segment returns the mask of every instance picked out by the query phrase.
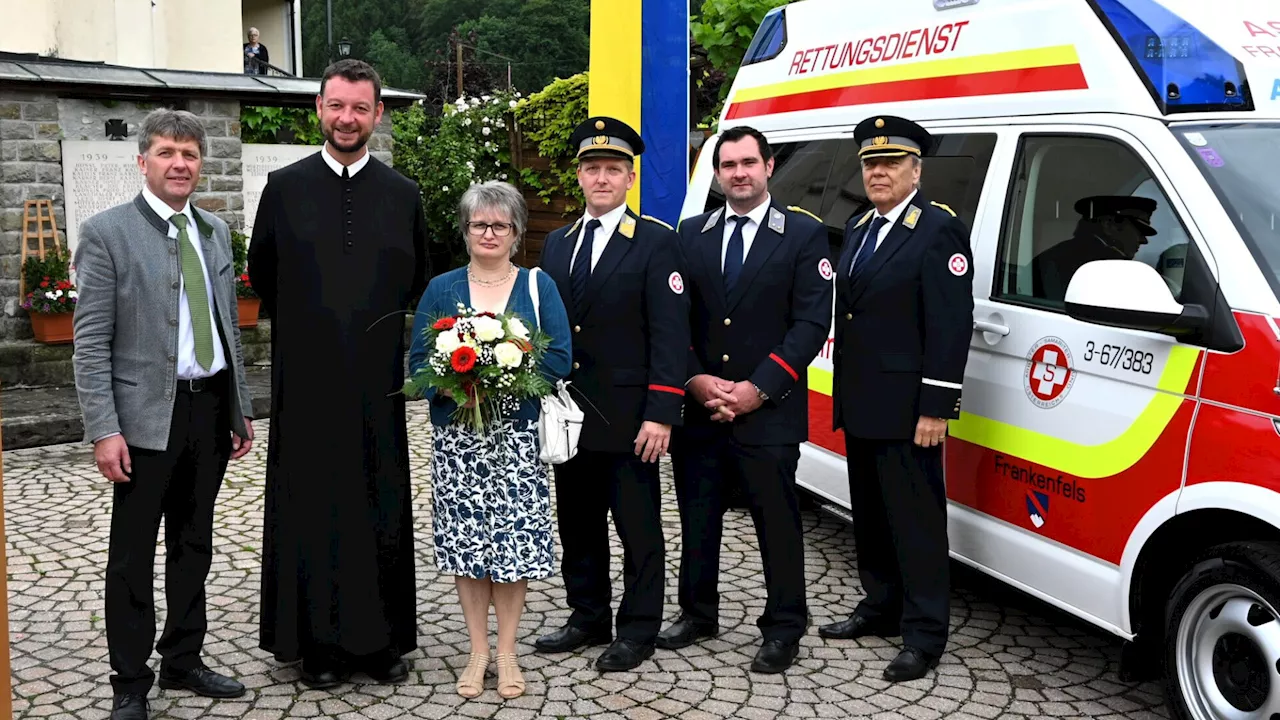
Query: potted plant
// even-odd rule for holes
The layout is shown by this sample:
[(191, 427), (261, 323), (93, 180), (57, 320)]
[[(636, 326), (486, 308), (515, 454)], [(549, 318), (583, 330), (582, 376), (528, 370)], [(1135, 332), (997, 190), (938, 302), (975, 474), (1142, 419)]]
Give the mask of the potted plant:
[(235, 287), (238, 307), (239, 327), (244, 328), (257, 327), (261, 300), (252, 287), (247, 270), (247, 250), (248, 238), (243, 233), (233, 230), (231, 234), (232, 240), (233, 270), (235, 274)]
[(38, 342), (50, 344), (61, 344), (73, 342), (73, 317), (78, 297), (78, 291), (70, 279), (68, 253), (60, 248), (56, 248), (42, 257), (31, 255), (23, 262), (23, 274), (27, 291), (21, 306), (28, 312), (35, 338)]

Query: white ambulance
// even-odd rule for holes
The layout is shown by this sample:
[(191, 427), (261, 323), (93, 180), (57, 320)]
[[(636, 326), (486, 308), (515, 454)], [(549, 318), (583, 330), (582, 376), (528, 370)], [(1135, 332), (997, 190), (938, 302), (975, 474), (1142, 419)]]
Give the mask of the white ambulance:
[[(1280, 2), (1271, 0), (804, 0), (770, 12), (755, 36), (726, 103), (720, 128), (749, 124), (767, 134), (778, 158), (770, 190), (779, 201), (815, 212), (830, 229), (832, 262), (840, 255), (844, 223), (868, 210), (852, 131), (857, 122), (877, 113), (905, 116), (929, 128), (938, 142), (922, 171), (922, 193), (951, 207), (972, 231), (975, 313), (960, 419), (952, 423), (944, 451), (952, 556), (1125, 639), (1124, 677), (1164, 669), (1169, 704), (1181, 718), (1280, 718), (1280, 188)], [(1132, 259), (1085, 264), (1056, 296), (1037, 281), (1033, 258), (1074, 234), (1078, 199), (1099, 194), (1155, 199), (1154, 234)], [(842, 438), (831, 430), (831, 343), (807, 370), (812, 416), (799, 481), (826, 509), (848, 518), (849, 496)], [(683, 218), (724, 203), (707, 150), (697, 159)]]

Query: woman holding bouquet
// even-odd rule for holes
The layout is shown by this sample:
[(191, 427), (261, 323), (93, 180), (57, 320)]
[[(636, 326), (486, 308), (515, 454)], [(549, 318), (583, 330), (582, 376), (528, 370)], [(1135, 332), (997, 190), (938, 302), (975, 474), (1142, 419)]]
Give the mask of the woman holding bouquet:
[(510, 184), (495, 181), (472, 186), (460, 199), (459, 222), (471, 263), (433, 278), (418, 305), (409, 356), (410, 376), (426, 387), (433, 426), (433, 530), (437, 569), (454, 575), (471, 643), (470, 659), (456, 686), (460, 696), (477, 697), (483, 690), (485, 672), (489, 664), (488, 610), (491, 603), (497, 614), (498, 693), (505, 698), (518, 697), (525, 690), (516, 655), (516, 630), (523, 608), (528, 580), (549, 577), (554, 567), (553, 527), (547, 466), (539, 460), (538, 402), (533, 385), (565, 378), (571, 371), (570, 333), (566, 311), (552, 278), (537, 272), (540, 323), (530, 294), (530, 273), (511, 262), (526, 229), (528, 214), (522, 195)]

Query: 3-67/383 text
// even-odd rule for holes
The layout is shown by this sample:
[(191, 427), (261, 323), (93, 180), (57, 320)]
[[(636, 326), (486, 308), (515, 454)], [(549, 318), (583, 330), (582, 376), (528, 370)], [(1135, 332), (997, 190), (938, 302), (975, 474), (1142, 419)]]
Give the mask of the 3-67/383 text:
[(1088, 340), (1083, 358), (1087, 362), (1094, 362), (1114, 368), (1144, 374), (1151, 374), (1155, 358), (1152, 353), (1130, 348), (1124, 345), (1100, 344)]

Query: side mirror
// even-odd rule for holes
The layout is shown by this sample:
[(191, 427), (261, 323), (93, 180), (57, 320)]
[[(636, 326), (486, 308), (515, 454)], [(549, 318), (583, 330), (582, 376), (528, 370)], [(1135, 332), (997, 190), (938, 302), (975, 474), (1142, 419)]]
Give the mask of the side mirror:
[(1153, 268), (1139, 261), (1116, 259), (1087, 262), (1077, 270), (1069, 283), (1065, 297), (1065, 308), (1068, 315), (1079, 320), (1096, 324), (1177, 335), (1185, 334), (1202, 328), (1208, 320), (1207, 309), (1197, 305), (1182, 305), (1175, 300), (1167, 284)]

